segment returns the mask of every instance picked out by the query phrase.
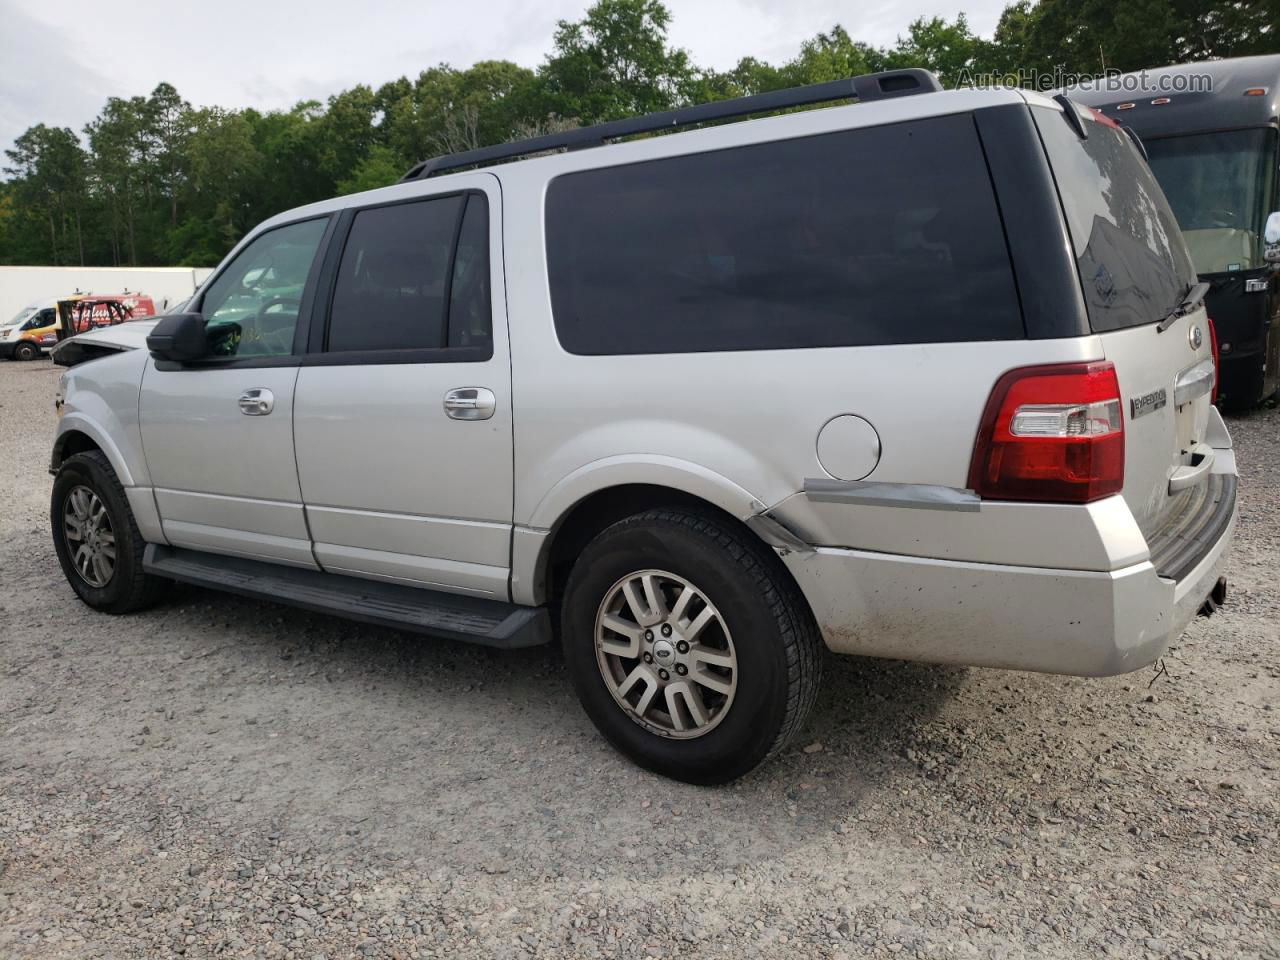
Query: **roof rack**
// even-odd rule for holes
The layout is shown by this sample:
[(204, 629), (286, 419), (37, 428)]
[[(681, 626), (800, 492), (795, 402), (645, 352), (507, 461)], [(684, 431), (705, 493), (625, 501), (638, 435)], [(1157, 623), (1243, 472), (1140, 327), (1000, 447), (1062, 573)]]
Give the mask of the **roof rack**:
[(941, 91), (942, 87), (935, 75), (921, 68), (908, 68), (864, 75), (828, 82), (768, 92), (639, 116), (493, 146), (475, 149), (425, 160), (412, 167), (400, 180), (406, 182), (468, 167), (476, 167), (537, 153), (595, 147), (623, 137), (800, 106), (847, 99), (863, 102)]

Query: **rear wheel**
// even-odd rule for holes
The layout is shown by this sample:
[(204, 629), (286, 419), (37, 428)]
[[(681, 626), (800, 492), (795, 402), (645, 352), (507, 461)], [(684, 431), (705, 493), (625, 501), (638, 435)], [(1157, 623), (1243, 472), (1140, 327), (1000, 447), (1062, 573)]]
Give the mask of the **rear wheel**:
[(36, 359), (40, 353), (39, 348), (34, 344), (29, 341), (20, 341), (14, 348), (13, 355), (14, 359), (20, 361), (28, 361)]
[(611, 743), (641, 766), (677, 779), (700, 784), (722, 783), (741, 776), (781, 748), (797, 733), (814, 701), (820, 678), (821, 639), (803, 597), (773, 554), (730, 521), (714, 515), (672, 510), (652, 510), (616, 523), (594, 538), (574, 564), (563, 601), (562, 624), (567, 666), (584, 710)]
[(109, 613), (123, 613), (139, 609), (153, 602), (163, 581), (143, 573), (142, 558), (145, 547), (123, 489), (109, 462), (101, 452), (93, 451), (73, 455), (62, 464), (54, 481), (51, 503), (51, 525), (55, 549), (66, 578), (78, 596), (91, 607)]

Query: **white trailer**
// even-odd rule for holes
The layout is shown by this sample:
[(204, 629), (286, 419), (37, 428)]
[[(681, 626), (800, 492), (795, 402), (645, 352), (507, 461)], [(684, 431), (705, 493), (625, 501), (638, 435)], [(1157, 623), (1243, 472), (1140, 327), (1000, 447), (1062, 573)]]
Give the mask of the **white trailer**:
[(0, 325), (9, 322), (21, 309), (39, 301), (68, 297), (77, 294), (117, 294), (136, 291), (151, 297), (158, 313), (190, 297), (211, 272), (211, 268), (173, 267), (53, 267), (0, 266)]

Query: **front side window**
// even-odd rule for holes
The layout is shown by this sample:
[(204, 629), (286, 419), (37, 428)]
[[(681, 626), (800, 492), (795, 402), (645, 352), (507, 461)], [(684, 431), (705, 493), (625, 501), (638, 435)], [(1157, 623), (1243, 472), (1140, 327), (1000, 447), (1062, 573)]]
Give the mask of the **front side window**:
[(23, 330), (33, 330), (52, 325), (55, 321), (55, 311), (51, 308), (45, 308), (32, 315), (22, 327)]
[(990, 178), (971, 115), (954, 115), (565, 174), (549, 185), (546, 208), (548, 269), (556, 331), (563, 346), (572, 353), (599, 355), (773, 349), (1009, 339), (1025, 336), (1010, 259)]
[(306, 283), (327, 225), (327, 218), (320, 218), (280, 227), (263, 233), (250, 242), (218, 276), (203, 297), (202, 310), (206, 323), (213, 355), (227, 357), (284, 356), (293, 352), (294, 335)]
[(1180, 225), (1197, 271), (1202, 274), (1239, 271), (1264, 266), (1262, 232), (1275, 190), (1277, 134), (1274, 128), (1224, 131), (1147, 140), (1146, 144), (1151, 166)]
[(483, 195), (477, 193), (442, 197), (365, 209), (355, 214), (339, 266), (328, 330), (327, 348), (330, 352), (429, 350), (457, 347), (491, 347), (487, 204)]
[(1051, 165), (1072, 240), (1091, 326), (1097, 333), (1162, 321), (1179, 304), (1195, 281), (1195, 273), (1177, 222), (1153, 174), (1127, 135), (1115, 125), (1086, 121), (1088, 137), (1082, 141), (1060, 111), (1036, 107), (1032, 111)]

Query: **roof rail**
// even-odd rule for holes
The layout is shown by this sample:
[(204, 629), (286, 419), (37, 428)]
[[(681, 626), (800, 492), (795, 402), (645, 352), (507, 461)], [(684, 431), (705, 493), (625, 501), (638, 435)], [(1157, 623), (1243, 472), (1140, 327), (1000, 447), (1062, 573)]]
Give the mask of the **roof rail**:
[(847, 99), (866, 102), (943, 90), (935, 75), (921, 68), (906, 68), (713, 102), (614, 121), (494, 146), (479, 148), (425, 160), (412, 167), (400, 180), (406, 182), (468, 167), (475, 167), (537, 153), (595, 147), (623, 137), (800, 106)]

